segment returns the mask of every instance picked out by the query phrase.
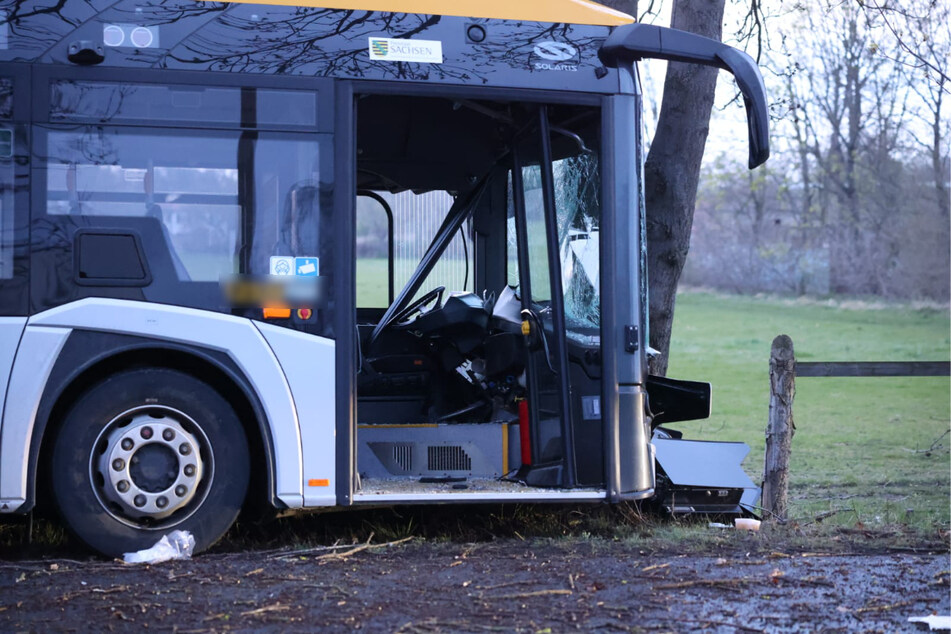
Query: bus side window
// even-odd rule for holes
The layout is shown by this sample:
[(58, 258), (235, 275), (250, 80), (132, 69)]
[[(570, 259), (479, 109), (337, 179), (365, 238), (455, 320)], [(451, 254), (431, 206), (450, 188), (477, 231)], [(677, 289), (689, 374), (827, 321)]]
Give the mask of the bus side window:
[(48, 152), (46, 213), (51, 216), (64, 215), (83, 216), (98, 226), (113, 224), (113, 218), (153, 218), (161, 224), (161, 239), (174, 264), (174, 274), (178, 281), (217, 281), (220, 276), (236, 273), (235, 260), (240, 224), (240, 207), (238, 203), (238, 172), (234, 164), (238, 144), (231, 133), (170, 133), (129, 128), (89, 126), (70, 130), (51, 129), (46, 133)]
[[(455, 200), (447, 191), (435, 190), (418, 193), (405, 191), (394, 194), (387, 192), (372, 192), (358, 195), (356, 233), (358, 258), (357, 265), (357, 307), (376, 308), (388, 306), (393, 300), (387, 286), (391, 284), (396, 294), (408, 282)], [(473, 255), (464, 229), (455, 236), (419, 291), (417, 297), (438, 286), (445, 286), (449, 292), (470, 290), (473, 286)], [(391, 210), (393, 222), (392, 246), (387, 239), (387, 214), (383, 204)], [(392, 265), (387, 252), (390, 247), (393, 251)]]
[[(13, 202), (13, 174), (14, 134), (12, 125), (0, 124), (0, 279), (10, 279), (13, 275), (13, 215), (14, 211)], [(8, 78), (0, 78), (0, 121), (12, 118), (13, 84)]]
[(358, 308), (386, 308), (393, 300), (394, 274), (392, 256), (393, 224), (392, 211), (388, 203), (380, 195), (373, 192), (358, 193), (356, 204), (356, 287)]
[(5, 280), (13, 277), (13, 254), (14, 214), (15, 210), (13, 202), (14, 184), (14, 177), (13, 148), (14, 136), (12, 126), (0, 125), (0, 280)]
[(0, 316), (24, 315), (27, 311), (27, 301), (28, 293), (24, 291), (28, 276), (28, 258), (26, 252), (29, 233), (26, 221), (28, 202), (25, 191), (17, 191), (16, 182), (27, 158), (26, 146), (27, 126), (14, 122), (13, 97), (14, 80), (7, 77), (0, 77)]
[(508, 171), (507, 180), (506, 202), (507, 206), (506, 227), (506, 257), (507, 282), (508, 286), (515, 288), (519, 287), (520, 283), (519, 279), (518, 256), (518, 239), (515, 218), (515, 210), (513, 184), (511, 171)]
[[(313, 284), (324, 289), (291, 319), (277, 319), (272, 323), (332, 337), (333, 263), (331, 136), (317, 132), (317, 92), (246, 87), (213, 87), (59, 80), (52, 83), (49, 122), (34, 125), (38, 155), (38, 215), (33, 219), (34, 259), (46, 259), (44, 266), (55, 273), (52, 283), (36, 282), (30, 299), (38, 311), (85, 296), (119, 297), (239, 313), (252, 318), (263, 319), (261, 300), (246, 303), (228, 300), (218, 286), (236, 276), (253, 276), (260, 285), (271, 274), (324, 278)], [(111, 229), (139, 236), (149, 282), (84, 277), (73, 262), (76, 227)]]

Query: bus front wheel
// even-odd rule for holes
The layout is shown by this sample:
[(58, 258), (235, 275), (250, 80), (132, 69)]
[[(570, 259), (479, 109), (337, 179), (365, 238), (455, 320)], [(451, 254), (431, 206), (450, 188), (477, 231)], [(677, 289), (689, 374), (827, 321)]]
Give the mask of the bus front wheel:
[(194, 536), (197, 552), (210, 546), (224, 534), (237, 517), (247, 491), (250, 465), (248, 443), (238, 417), (225, 399), (208, 384), (179, 371), (157, 368), (144, 368), (113, 374), (81, 395), (65, 417), (54, 442), (50, 472), (54, 501), (69, 530), (87, 545), (105, 555), (113, 557), (150, 547), (171, 530), (187, 530)]

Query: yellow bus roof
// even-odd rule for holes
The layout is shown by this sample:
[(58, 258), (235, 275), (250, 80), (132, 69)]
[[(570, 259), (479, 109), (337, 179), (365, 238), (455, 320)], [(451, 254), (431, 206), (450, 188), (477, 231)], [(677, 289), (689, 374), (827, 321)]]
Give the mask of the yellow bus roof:
[(613, 26), (631, 23), (636, 20), (627, 14), (588, 0), (361, 0), (230, 0), (245, 3), (388, 12), (472, 17), (559, 23)]

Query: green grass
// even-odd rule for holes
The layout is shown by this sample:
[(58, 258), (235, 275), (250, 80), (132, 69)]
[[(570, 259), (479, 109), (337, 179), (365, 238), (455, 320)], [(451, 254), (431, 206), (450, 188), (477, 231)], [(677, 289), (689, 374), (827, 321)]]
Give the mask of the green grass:
[[(951, 492), (951, 439), (945, 435), (951, 424), (951, 392), (948, 378), (915, 377), (907, 378), (799, 378), (793, 413), (796, 425), (790, 468), (791, 515), (805, 523), (826, 512), (837, 512), (826, 523), (877, 525), (907, 524), (921, 530), (948, 529)], [(883, 307), (730, 296), (687, 291), (678, 297), (668, 375), (672, 377), (708, 381), (713, 384), (713, 415), (707, 420), (675, 425), (691, 438), (746, 441), (752, 450), (744, 466), (756, 482), (761, 479), (769, 394), (768, 363), (772, 338), (785, 333), (793, 339), (797, 359), (820, 361), (879, 361), (948, 360), (951, 355), (951, 324), (947, 310)], [(938, 438), (941, 446), (925, 453)]]
[[(388, 267), (386, 258), (358, 258), (356, 264), (357, 308), (385, 308), (388, 304)], [(446, 293), (464, 290), (455, 286), (450, 280), (463, 279), (464, 261), (444, 258), (437, 263), (420, 290), (416, 295), (417, 298), (441, 284), (446, 286)], [(401, 261), (396, 263), (397, 273), (394, 282), (394, 293), (398, 294), (408, 280), (409, 273), (400, 276), (399, 271), (411, 271), (415, 269), (416, 262)], [(469, 269), (468, 290), (472, 290), (472, 268)]]
[[(358, 258), (356, 264), (356, 306), (362, 308), (374, 307), (376, 308), (388, 306), (388, 277), (387, 260), (383, 258)], [(398, 293), (400, 289), (394, 286), (394, 293)]]

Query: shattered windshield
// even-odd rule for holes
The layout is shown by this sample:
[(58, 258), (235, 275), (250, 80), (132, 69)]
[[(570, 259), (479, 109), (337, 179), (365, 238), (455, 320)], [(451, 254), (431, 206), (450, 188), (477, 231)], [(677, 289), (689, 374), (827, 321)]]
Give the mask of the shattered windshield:
[[(558, 227), (558, 238), (565, 306), (566, 325), (570, 331), (581, 331), (590, 336), (600, 325), (600, 267), (599, 244), (600, 210), (600, 177), (597, 153), (583, 153), (554, 161), (552, 166)], [(550, 301), (550, 289), (544, 228), (541, 174), (537, 165), (523, 167), (523, 179), (528, 227), (529, 256), (533, 301), (542, 305)], [(508, 284), (516, 288), (519, 283), (516, 232), (511, 175), (507, 185), (509, 202), (507, 236), (508, 268)]]
[(598, 328), (600, 324), (600, 268), (599, 245), (600, 210), (600, 179), (597, 153), (584, 153), (579, 155), (554, 161), (553, 166), (560, 255), (564, 291), (566, 324), (569, 330)]

